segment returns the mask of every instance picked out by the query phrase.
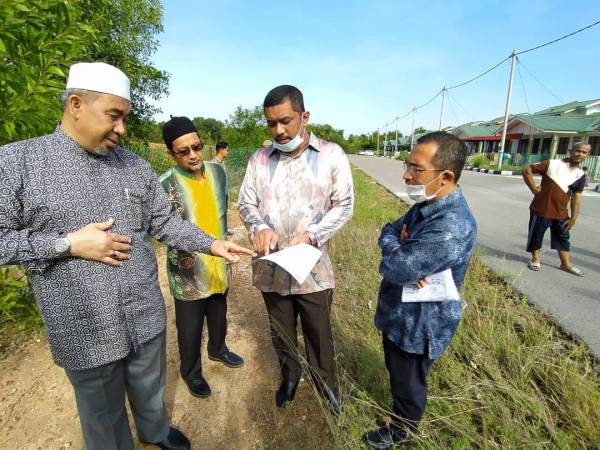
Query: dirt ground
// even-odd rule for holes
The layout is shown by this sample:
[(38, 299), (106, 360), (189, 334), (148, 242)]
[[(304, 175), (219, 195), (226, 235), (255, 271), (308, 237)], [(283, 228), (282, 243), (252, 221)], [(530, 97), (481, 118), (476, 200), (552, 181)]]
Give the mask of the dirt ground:
[[(211, 386), (212, 394), (207, 400), (191, 396), (180, 377), (173, 300), (169, 292), (165, 271), (165, 248), (158, 250), (161, 286), (167, 306), (168, 321), (167, 332), (167, 379), (166, 402), (172, 424), (182, 430), (191, 439), (193, 449), (308, 449), (333, 447), (323, 413), (309, 384), (302, 381), (292, 407), (280, 409), (274, 405), (274, 394), (279, 382), (279, 372), (275, 353), (271, 345), (265, 308), (260, 293), (251, 285), (251, 270), (247, 259), (233, 267), (233, 281), (228, 299), (228, 347), (245, 358), (245, 365), (238, 369), (230, 369), (219, 363), (208, 360), (206, 353), (206, 327), (203, 342), (203, 374)], [(0, 448), (33, 450), (84, 449), (73, 392), (63, 370), (54, 364), (51, 358), (44, 331), (35, 335), (0, 362)], [(243, 228), (236, 213), (230, 211), (230, 227), (234, 233), (232, 240), (248, 245)], [(149, 450), (158, 447), (141, 444), (136, 440), (136, 448)], [(136, 433), (130, 416), (134, 439)]]

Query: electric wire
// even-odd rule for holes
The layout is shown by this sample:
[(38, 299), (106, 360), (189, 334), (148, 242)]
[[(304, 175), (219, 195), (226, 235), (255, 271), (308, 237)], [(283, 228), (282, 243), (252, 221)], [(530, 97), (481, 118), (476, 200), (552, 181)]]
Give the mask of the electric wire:
[(512, 57), (512, 54), (505, 58), (489, 69), (474, 77), (462, 83), (452, 86), (446, 88), (447, 90), (454, 89), (461, 87), (474, 81), (484, 76), (492, 71), (508, 60)]
[(474, 121), (469, 119), (473, 119), (474, 115), (465, 108), (454, 96), (449, 93), (446, 94), (452, 99), (452, 100), (455, 104), (459, 106), (460, 109), (465, 112), (465, 116), (470, 122)]
[(558, 38), (536, 46), (528, 49), (517, 52), (516, 55), (518, 55), (533, 51), (552, 44), (569, 37), (591, 28), (600, 24), (600, 20), (595, 22), (577, 30), (562, 36)]
[(455, 109), (453, 104), (454, 102), (450, 100), (450, 98), (449, 96), (447, 97), (449, 101), (448, 102), (449, 109), (450, 109), (453, 116), (457, 123), (458, 122), (461, 121), (456, 113), (456, 109)]
[(523, 94), (527, 111), (529, 113), (531, 112), (530, 109), (528, 102), (527, 96), (524, 83), (520, 69), (520, 65), (518, 57), (517, 59), (517, 63), (516, 70), (520, 81)]
[(517, 58), (517, 61), (522, 68), (543, 88), (553, 97), (560, 103), (566, 103), (556, 95), (545, 85), (521, 62), (519, 58)]
[[(579, 29), (555, 39), (521, 51), (515, 52), (515, 56), (534, 51), (560, 41), (589, 29), (600, 24), (600, 20), (597, 21)], [(500, 61), (495, 65), (474, 77), (464, 82), (451, 86), (445, 88), (447, 91), (461, 87), (471, 83), (488, 74), (508, 60), (512, 58), (512, 53), (510, 55)], [(429, 100), (422, 105), (412, 108), (399, 119), (401, 119), (406, 117), (412, 113), (426, 106), (438, 97), (442, 93), (444, 89), (441, 89)], [(525, 66), (522, 67), (537, 81), (557, 99), (561, 102), (563, 102), (547, 88), (534, 76), (529, 72)]]
[(432, 102), (443, 93), (443, 89), (442, 89), (436, 93), (433, 97), (423, 104), (419, 106), (414, 108), (415, 111), (419, 110), (430, 104)]

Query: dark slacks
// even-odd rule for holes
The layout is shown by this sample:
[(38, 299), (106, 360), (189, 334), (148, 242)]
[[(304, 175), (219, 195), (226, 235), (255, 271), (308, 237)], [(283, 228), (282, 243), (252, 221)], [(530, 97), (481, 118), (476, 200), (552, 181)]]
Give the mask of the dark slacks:
[(560, 251), (570, 251), (570, 233), (566, 228), (565, 219), (549, 219), (538, 216), (530, 212), (530, 217), (528, 231), (528, 237), (526, 251), (531, 252), (541, 249), (544, 236), (547, 229), (550, 228), (551, 244), (551, 248)]
[(262, 293), (269, 316), (272, 340), (275, 349), (279, 360), (283, 379), (287, 381), (298, 381), (302, 374), (302, 368), (298, 356), (297, 329), (297, 320), (299, 315), (301, 322), (310, 374), (319, 383), (331, 388), (335, 387), (334, 364), (334, 349), (330, 321), (330, 312), (332, 301), (332, 289), (307, 294), (287, 295), (283, 296), (276, 293), (268, 292)]
[(227, 311), (227, 294), (215, 294), (202, 300), (188, 301), (175, 299), (176, 322), (180, 360), (180, 372), (184, 380), (188, 381), (202, 379), (201, 349), (203, 326), (206, 317), (208, 329), (208, 343), (207, 347), (209, 355), (218, 355), (227, 350), (225, 342), (227, 327), (226, 315)]
[(383, 343), (385, 362), (390, 378), (390, 384), (393, 400), (393, 411), (396, 417), (392, 418), (393, 426), (398, 428), (416, 430), (425, 410), (427, 399), (427, 379), (430, 368), (434, 360), (429, 359), (424, 355), (405, 352), (383, 335)]
[(139, 346), (136, 352), (131, 352), (126, 358), (92, 369), (80, 371), (64, 370), (74, 388), (79, 417), (85, 443), (86, 450), (133, 450), (134, 447), (125, 406), (125, 395), (127, 395), (140, 439), (146, 442), (160, 442), (169, 434), (169, 421), (164, 403), (166, 364), (166, 341), (164, 330), (160, 335)]

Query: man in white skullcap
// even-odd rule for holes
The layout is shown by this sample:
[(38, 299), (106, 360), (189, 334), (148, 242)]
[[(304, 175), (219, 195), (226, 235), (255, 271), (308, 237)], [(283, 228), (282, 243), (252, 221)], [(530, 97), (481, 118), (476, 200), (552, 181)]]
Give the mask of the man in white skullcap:
[(55, 362), (64, 369), (74, 389), (86, 450), (134, 449), (125, 406), (125, 395), (129, 401), (140, 440), (167, 449), (190, 449), (190, 443), (183, 433), (170, 426), (164, 403), (165, 381), (165, 339), (166, 311), (157, 276), (157, 266), (150, 237), (181, 250), (206, 253), (225, 258), (228, 263), (236, 263), (240, 255), (254, 252), (226, 241), (214, 239), (174, 212), (157, 178), (146, 161), (118, 145), (125, 131), (130, 108), (129, 79), (118, 69), (105, 63), (79, 63), (71, 67), (64, 97), (64, 112), (60, 126), (52, 134), (0, 147), (0, 264), (22, 264), (30, 274), (38, 306), (46, 326), (50, 348)]

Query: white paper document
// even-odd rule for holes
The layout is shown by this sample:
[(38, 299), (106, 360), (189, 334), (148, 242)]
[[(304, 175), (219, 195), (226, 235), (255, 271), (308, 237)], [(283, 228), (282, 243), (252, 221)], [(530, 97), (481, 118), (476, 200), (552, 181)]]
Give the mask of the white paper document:
[(403, 285), (402, 302), (427, 302), (450, 301), (459, 301), (459, 295), (453, 279), (451, 269), (448, 269), (426, 277), (428, 284), (419, 290), (414, 284)]
[(292, 276), (298, 283), (302, 284), (322, 255), (321, 251), (314, 247), (304, 243), (296, 245), (260, 258), (258, 259), (270, 261), (280, 266)]

